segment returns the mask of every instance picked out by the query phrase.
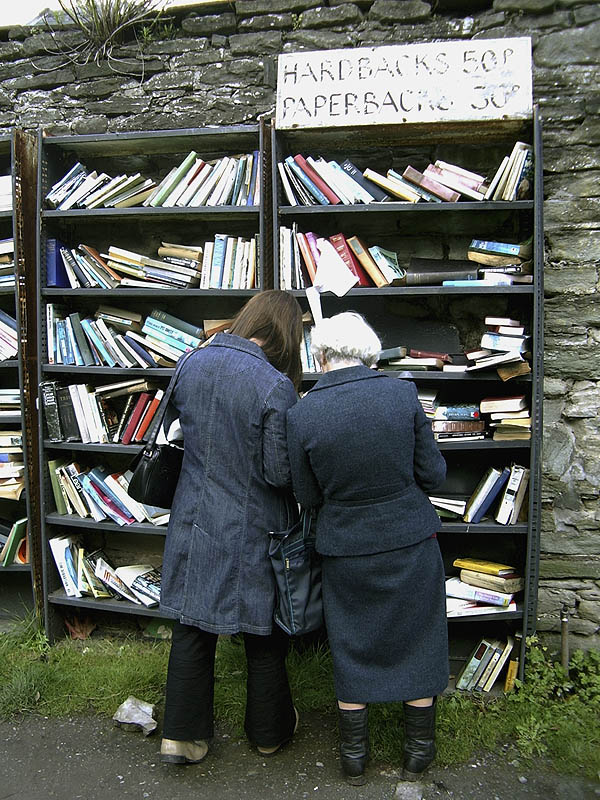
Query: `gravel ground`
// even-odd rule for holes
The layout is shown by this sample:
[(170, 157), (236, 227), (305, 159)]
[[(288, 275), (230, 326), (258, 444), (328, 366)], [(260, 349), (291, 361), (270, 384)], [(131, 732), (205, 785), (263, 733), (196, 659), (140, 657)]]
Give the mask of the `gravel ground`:
[(324, 800), (496, 800), (520, 798), (551, 800), (599, 800), (600, 785), (580, 778), (557, 775), (543, 760), (527, 767), (500, 753), (482, 755), (461, 766), (445, 769), (433, 767), (423, 782), (410, 784), (402, 781), (398, 770), (374, 763), (369, 765), (367, 786), (355, 787), (345, 784), (339, 771), (334, 717), (305, 714), (294, 741), (273, 758), (263, 759), (245, 742), (218, 730), (206, 760), (198, 765), (183, 767), (162, 765), (159, 760), (160, 733), (145, 736), (136, 728), (116, 727), (111, 720), (101, 717), (54, 719), (32, 716), (0, 723), (0, 800), (200, 800), (302, 800), (309, 797)]

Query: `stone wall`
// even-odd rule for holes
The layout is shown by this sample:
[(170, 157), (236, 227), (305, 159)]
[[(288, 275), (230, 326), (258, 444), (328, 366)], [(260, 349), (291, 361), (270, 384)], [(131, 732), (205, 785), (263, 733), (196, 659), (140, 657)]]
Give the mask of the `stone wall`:
[(16, 126), (32, 130), (43, 127), (54, 133), (102, 133), (250, 122), (274, 108), (277, 53), (293, 51), (457, 39), (533, 36), (534, 93), (543, 121), (545, 188), (545, 279), (546, 301), (545, 346), (545, 431), (542, 542), (539, 600), (539, 631), (557, 648), (561, 606), (570, 607), (571, 645), (588, 649), (600, 645), (599, 445), (600, 307), (598, 288), (600, 257), (600, 72), (600, 4), (576, 0), (440, 0), (433, 4), (419, 0), (242, 0), (172, 17), (138, 42), (115, 49), (111, 62), (76, 63), (69, 54), (81, 41), (76, 31), (57, 27), (54, 36), (44, 29), (16, 28), (0, 38), (0, 129)]

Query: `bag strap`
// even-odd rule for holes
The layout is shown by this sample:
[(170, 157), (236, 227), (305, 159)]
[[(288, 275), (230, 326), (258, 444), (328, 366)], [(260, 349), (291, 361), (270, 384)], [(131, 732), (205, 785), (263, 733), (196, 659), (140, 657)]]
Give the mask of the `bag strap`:
[(176, 365), (175, 371), (172, 376), (168, 386), (161, 400), (156, 413), (156, 419), (146, 445), (145, 449), (148, 450), (154, 447), (159, 431), (162, 425), (167, 406), (169, 402), (179, 375), (185, 361), (198, 350), (195, 348), (180, 357)]

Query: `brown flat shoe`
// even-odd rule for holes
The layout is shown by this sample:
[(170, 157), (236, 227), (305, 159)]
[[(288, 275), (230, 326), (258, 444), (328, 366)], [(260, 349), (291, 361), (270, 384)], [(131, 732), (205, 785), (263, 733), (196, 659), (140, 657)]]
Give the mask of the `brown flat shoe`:
[(195, 764), (201, 762), (206, 756), (208, 752), (208, 743), (204, 740), (185, 741), (163, 738), (161, 743), (160, 758), (163, 763), (180, 764)]
[[(290, 741), (292, 737), (291, 736), (285, 740), (274, 746), (268, 747), (263, 747), (257, 746), (257, 749), (260, 755), (268, 757), (275, 755), (284, 745)], [(294, 706), (294, 710), (296, 719), (294, 728), (292, 736), (296, 733), (298, 727), (299, 721), (299, 714), (296, 708)]]

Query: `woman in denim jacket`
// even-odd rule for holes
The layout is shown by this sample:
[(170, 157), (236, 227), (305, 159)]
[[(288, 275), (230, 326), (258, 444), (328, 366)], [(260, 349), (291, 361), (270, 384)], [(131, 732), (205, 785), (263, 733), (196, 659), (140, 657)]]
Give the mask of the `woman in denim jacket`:
[(295, 298), (283, 291), (265, 291), (252, 298), (239, 312), (227, 333), (218, 333), (211, 342), (188, 358), (181, 370), (167, 411), (178, 418), (184, 442), (183, 464), (171, 512), (164, 555), (160, 609), (175, 620), (167, 680), (161, 759), (168, 763), (197, 763), (205, 757), (213, 730), (213, 693), (215, 648), (219, 634), (243, 634), (248, 668), (245, 730), (262, 755), (270, 755), (292, 736), (297, 722), (286, 673), (287, 638), (273, 623), (275, 585), (268, 553), (269, 531), (287, 528), (298, 516), (293, 496), (286, 440), (286, 412), (297, 401), (297, 388), (301, 379), (300, 346), (302, 334), (302, 312)]
[(412, 383), (374, 371), (381, 345), (374, 331), (359, 314), (343, 313), (320, 322), (312, 331), (312, 349), (325, 372), (315, 385), (288, 413), (288, 442), (295, 495), (302, 506), (319, 508), (316, 526), (316, 548), (322, 555), (324, 615), (332, 653), (339, 722), (341, 763), (349, 782), (363, 783), (368, 751), (367, 703), (404, 701), (404, 777), (414, 780), (434, 758), (435, 696), (445, 689), (449, 677), (444, 571), (436, 534), (441, 523), (427, 496), (443, 483), (447, 469)]

